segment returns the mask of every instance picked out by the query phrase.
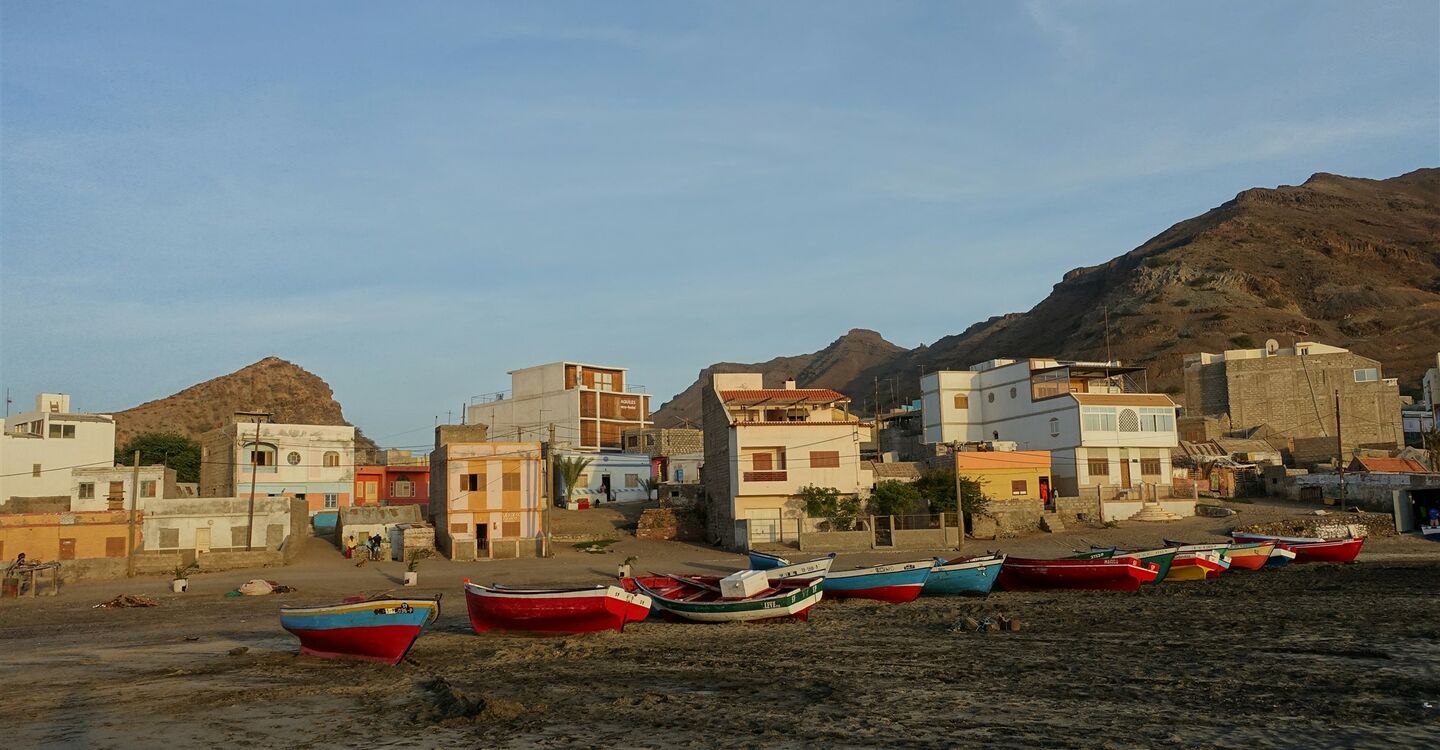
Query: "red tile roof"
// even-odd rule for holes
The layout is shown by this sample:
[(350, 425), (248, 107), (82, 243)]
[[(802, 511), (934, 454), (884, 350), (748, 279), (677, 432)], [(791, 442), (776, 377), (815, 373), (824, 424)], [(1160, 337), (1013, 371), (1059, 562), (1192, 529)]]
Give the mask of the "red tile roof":
[(1426, 467), (1419, 462), (1412, 459), (1373, 457), (1355, 457), (1353, 464), (1358, 464), (1362, 471), (1396, 473), (1428, 473)]
[(1075, 400), (1084, 405), (1144, 406), (1174, 407), (1175, 403), (1167, 396), (1162, 394), (1147, 394), (1141, 393), (1113, 394), (1071, 393)]
[(750, 402), (773, 401), (780, 403), (815, 403), (848, 402), (850, 397), (830, 389), (750, 389), (748, 390), (723, 390), (718, 392), (721, 400), (727, 402)]

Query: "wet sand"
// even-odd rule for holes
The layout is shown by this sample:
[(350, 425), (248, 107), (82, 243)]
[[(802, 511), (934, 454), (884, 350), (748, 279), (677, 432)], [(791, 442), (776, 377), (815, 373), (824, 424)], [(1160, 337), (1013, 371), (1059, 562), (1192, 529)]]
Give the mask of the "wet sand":
[[(168, 594), (160, 579), (75, 584), (55, 598), (0, 603), (0, 641), (7, 673), (7, 747), (255, 746), (490, 747), (1214, 747), (1427, 747), (1440, 743), (1440, 548), (1414, 539), (1373, 539), (1359, 564), (1292, 566), (1284, 570), (1229, 573), (1216, 581), (1165, 584), (1136, 593), (998, 593), (986, 599), (926, 599), (907, 605), (823, 601), (808, 622), (713, 626), (644, 622), (617, 633), (555, 639), (471, 633), (458, 584), (462, 577), (520, 583), (600, 582), (625, 555), (640, 554), (642, 569), (724, 570), (742, 558), (693, 545), (628, 540), (607, 555), (587, 555), (566, 548), (555, 560), (422, 565), (420, 593), (445, 592), (445, 613), (398, 668), (297, 657), (295, 640), (277, 626), (278, 605), (318, 603), (393, 587), (404, 566), (394, 562), (357, 568), (317, 540), (295, 567), (196, 576), (187, 595)], [(1054, 545), (1169, 534), (1169, 527), (1090, 530), (1002, 543), (1015, 554), (1058, 553)], [(219, 595), (239, 582), (260, 575), (300, 588), (291, 595), (226, 599)], [(1019, 633), (954, 633), (958, 620), (997, 613), (1019, 618), (1025, 628)], [(121, 591), (157, 596), (161, 607), (125, 611), (89, 608)], [(909, 552), (844, 556), (845, 563), (928, 555)], [(1180, 530), (1199, 535), (1226, 521), (1192, 519)]]

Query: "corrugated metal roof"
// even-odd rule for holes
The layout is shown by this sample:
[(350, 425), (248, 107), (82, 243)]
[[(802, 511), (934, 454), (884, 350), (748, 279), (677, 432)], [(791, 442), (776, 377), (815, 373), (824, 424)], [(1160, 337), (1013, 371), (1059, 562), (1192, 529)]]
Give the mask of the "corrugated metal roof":
[(770, 401), (796, 403), (828, 403), (841, 401), (848, 402), (850, 397), (830, 389), (785, 389), (759, 389), (723, 390), (718, 392), (721, 400), (727, 402), (749, 402)]

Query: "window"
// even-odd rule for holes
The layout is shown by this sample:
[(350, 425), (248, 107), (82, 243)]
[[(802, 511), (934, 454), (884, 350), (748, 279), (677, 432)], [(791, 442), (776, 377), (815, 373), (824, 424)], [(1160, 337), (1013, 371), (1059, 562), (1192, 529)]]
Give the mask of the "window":
[(244, 447), (248, 452), (249, 463), (255, 466), (275, 466), (276, 449), (275, 446), (267, 444), (258, 444), (251, 442)]
[(1052, 437), (1056, 437), (1060, 435), (1059, 419), (1053, 417), (1049, 419), (1050, 434)]
[(757, 453), (752, 455), (752, 468), (756, 471), (770, 471), (774, 468), (772, 455), (768, 453)]
[(1023, 496), (1028, 495), (1028, 480), (1012, 480), (1011, 485), (1011, 492), (1012, 496)]
[(1141, 475), (1152, 476), (1159, 476), (1161, 472), (1161, 460), (1158, 458), (1141, 458), (1140, 463)]
[(338, 467), (340, 464), (340, 457), (338, 452), (332, 451), (326, 451), (323, 456), (323, 467)]
[(1363, 368), (1354, 370), (1354, 378), (1355, 382), (1373, 382), (1378, 380), (1378, 368)]
[(333, 509), (338, 508), (338, 494), (332, 493), (326, 493), (324, 496), (324, 507), (327, 509)]
[(995, 398), (995, 396), (993, 392), (987, 394), (987, 402), (992, 403), (994, 402)]
[(462, 474), (460, 477), (460, 492), (472, 492), (479, 491), (485, 483), (485, 474), (480, 474), (473, 473), (469, 474)]
[(179, 528), (165, 528), (163, 527), (159, 529), (159, 547), (171, 549), (179, 547)]
[(414, 483), (409, 480), (402, 479), (392, 483), (391, 488), (391, 496), (399, 498), (410, 498), (414, 496)]
[(152, 498), (155, 497), (156, 491), (156, 480), (142, 480), (140, 486), (140, 497)]
[(108, 498), (114, 501), (119, 501), (124, 499), (124, 481), (109, 481)]
[(106, 551), (105, 556), (113, 558), (125, 556), (126, 550), (126, 542), (125, 537), (106, 537)]
[(36, 463), (32, 465), (32, 477), (40, 477), (42, 473), (42, 464)]
[(81, 499), (94, 499), (94, 483), (80, 483), (78, 487), (78, 497)]
[(588, 474), (581, 474), (577, 479), (575, 486), (578, 487), (588, 487), (590, 482)]
[(63, 425), (62, 437), (68, 439), (73, 439), (76, 435), (76, 429), (75, 425)]
[(614, 373), (604, 372), (596, 372), (594, 375), (594, 387), (598, 390), (614, 390)]
[(1087, 472), (1092, 479), (1101, 478), (1108, 478), (1109, 472), (1109, 462), (1107, 458), (1100, 458), (1092, 457), (1087, 460)]
[(1140, 432), (1174, 432), (1175, 426), (1174, 413), (1172, 409), (1164, 408), (1141, 408), (1139, 416)]
[(1085, 408), (1082, 413), (1082, 426), (1085, 431), (1115, 432), (1117, 427), (1115, 409), (1095, 408)]
[(452, 523), (450, 526), (450, 530), (452, 534), (462, 534), (467, 533), (468, 527), (465, 523), (461, 522), (459, 523)]
[(626, 446), (629, 448), (635, 448), (639, 446), (639, 438), (636, 436), (626, 436)]
[(1135, 411), (1131, 409), (1123, 409), (1119, 415), (1118, 424), (1120, 432), (1138, 432), (1140, 429), (1139, 417)]
[(640, 486), (639, 481), (639, 474), (625, 474), (625, 488), (637, 488)]
[(62, 425), (55, 423), (51, 423), (49, 426), (49, 438), (60, 438), (62, 434)]
[(810, 464), (811, 468), (839, 468), (839, 451), (810, 451)]
[(298, 465), (301, 460), (300, 452), (292, 451), (287, 454), (287, 462), (292, 466)]
[(521, 477), (520, 473), (517, 469), (516, 471), (505, 471), (502, 475), (502, 490), (509, 492), (519, 491), (521, 488)]
[(1009, 391), (1009, 395), (1011, 399), (1015, 399), (1017, 396), (1017, 388), (1012, 386)]
[(968, 409), (968, 395), (956, 394), (954, 397), (954, 409)]

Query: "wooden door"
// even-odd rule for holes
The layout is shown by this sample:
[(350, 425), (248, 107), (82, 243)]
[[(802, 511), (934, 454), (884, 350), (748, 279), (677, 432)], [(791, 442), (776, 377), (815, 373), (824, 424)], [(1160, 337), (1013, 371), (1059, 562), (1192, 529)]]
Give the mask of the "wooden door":
[(1127, 488), (1131, 487), (1131, 475), (1130, 460), (1128, 454), (1122, 451), (1120, 459), (1121, 481), (1121, 486)]
[(209, 553), (211, 546), (211, 528), (197, 528), (195, 534), (195, 549), (197, 553)]
[(59, 554), (58, 556), (60, 560), (72, 560), (76, 559), (76, 540), (73, 538), (61, 538), (59, 541)]

